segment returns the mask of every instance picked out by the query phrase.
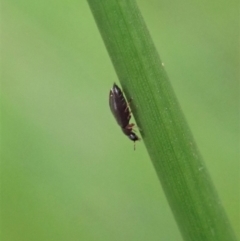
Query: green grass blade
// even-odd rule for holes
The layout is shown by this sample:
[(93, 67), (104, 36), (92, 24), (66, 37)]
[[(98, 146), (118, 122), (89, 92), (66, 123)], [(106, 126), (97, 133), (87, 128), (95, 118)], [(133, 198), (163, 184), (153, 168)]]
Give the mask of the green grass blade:
[(230, 225), (199, 152), (179, 106), (163, 65), (160, 59), (139, 11), (134, 1), (124, 0), (88, 0), (91, 9), (120, 81), (127, 97), (133, 99), (131, 105), (134, 116), (138, 125), (141, 129), (142, 137), (173, 212), (181, 232), (184, 240), (195, 241), (231, 241), (236, 239)]

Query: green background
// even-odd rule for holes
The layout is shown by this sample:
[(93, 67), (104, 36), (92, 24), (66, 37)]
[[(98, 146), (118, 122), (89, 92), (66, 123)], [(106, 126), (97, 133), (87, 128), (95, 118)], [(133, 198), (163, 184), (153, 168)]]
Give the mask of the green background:
[[(143, 143), (137, 143), (135, 152), (131, 142), (122, 134), (109, 109), (108, 102), (108, 93), (113, 83), (118, 81), (106, 50), (86, 1), (56, 1), (4, 0), (2, 4), (2, 32), (1, 118), (2, 134), (1, 147), (1, 240), (8, 241), (99, 240), (107, 241), (182, 240), (176, 224)], [(240, 238), (239, 199), (240, 184), (239, 179), (239, 37), (238, 1), (177, 1), (138, 0), (137, 2), (165, 66), (176, 94), (231, 222), (236, 233)]]

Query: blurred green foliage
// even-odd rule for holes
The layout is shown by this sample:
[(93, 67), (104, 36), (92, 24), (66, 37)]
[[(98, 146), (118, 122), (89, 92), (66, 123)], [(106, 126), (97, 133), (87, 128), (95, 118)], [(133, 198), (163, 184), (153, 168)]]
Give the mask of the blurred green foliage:
[[(143, 143), (137, 143), (137, 150), (133, 152), (133, 145), (121, 132), (110, 112), (108, 105), (108, 93), (113, 81), (117, 82), (117, 78), (86, 1), (55, 1), (5, 0), (2, 4), (2, 83), (1, 104), (2, 108), (1, 175), (1, 205), (2, 219), (1, 232), (3, 241), (82, 240), (86, 241), (95, 240), (113, 241), (122, 240), (182, 240), (151, 163), (148, 157)], [(239, 238), (239, 189), (239, 47), (238, 38), (239, 30), (238, 1), (229, 1), (221, 4), (217, 1), (160, 2), (156, 0), (147, 1), (139, 0), (138, 3), (182, 107), (233, 226)]]

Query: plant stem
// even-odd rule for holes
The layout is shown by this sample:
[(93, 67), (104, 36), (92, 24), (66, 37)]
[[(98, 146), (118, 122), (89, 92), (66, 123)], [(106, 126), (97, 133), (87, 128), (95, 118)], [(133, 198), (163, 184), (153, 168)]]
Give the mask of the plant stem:
[(117, 74), (127, 97), (133, 99), (131, 106), (138, 126), (141, 128), (141, 132), (144, 142), (166, 195), (169, 203), (184, 239), (191, 241), (231, 241), (236, 239), (230, 225), (202, 159), (176, 98), (164, 68), (145, 24), (134, 0), (88, 0), (92, 12), (112, 61)]

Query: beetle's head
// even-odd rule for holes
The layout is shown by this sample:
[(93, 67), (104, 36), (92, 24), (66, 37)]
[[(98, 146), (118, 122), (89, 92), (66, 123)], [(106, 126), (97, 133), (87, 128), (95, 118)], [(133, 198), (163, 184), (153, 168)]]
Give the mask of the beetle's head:
[(133, 142), (140, 140), (140, 139), (135, 133), (131, 132), (128, 136), (130, 140), (135, 141)]

